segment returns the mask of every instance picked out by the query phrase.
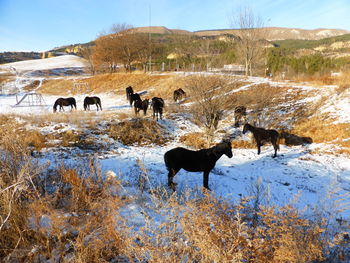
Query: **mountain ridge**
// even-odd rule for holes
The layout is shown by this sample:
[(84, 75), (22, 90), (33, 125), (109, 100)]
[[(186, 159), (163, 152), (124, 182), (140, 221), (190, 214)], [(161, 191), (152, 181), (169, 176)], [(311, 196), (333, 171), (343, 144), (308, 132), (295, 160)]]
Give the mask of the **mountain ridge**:
[[(265, 27), (264, 30), (267, 30), (266, 35), (268, 36), (268, 40), (272, 41), (277, 40), (293, 39), (312, 40), (318, 40), (324, 38), (342, 35), (345, 34), (349, 34), (350, 30), (340, 29), (323, 28), (311, 29), (292, 28), (276, 27)], [(170, 29), (166, 27), (162, 26), (153, 26), (149, 27), (135, 27), (133, 30), (140, 33), (165, 34), (189, 34), (203, 37), (208, 36), (219, 36), (225, 34), (236, 34), (242, 29), (209, 29), (194, 31), (192, 32), (187, 30), (179, 29)]]

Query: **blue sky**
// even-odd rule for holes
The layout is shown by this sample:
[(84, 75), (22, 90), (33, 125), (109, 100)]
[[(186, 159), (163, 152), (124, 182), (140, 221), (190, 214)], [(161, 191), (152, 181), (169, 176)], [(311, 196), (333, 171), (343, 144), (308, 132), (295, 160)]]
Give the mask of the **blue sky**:
[(165, 26), (172, 29), (183, 29), (191, 31), (210, 29), (221, 29), (230, 27), (230, 17), (239, 6), (250, 6), (254, 12), (260, 16), (266, 26), (306, 28), (304, 29), (327, 28), (337, 28), (350, 30), (350, 0), (113, 0), (0, 0), (0, 51), (42, 51), (69, 44), (84, 43), (93, 40), (101, 32), (110, 28), (112, 24), (125, 23), (135, 26), (149, 26), (149, 7), (151, 7), (151, 26)]

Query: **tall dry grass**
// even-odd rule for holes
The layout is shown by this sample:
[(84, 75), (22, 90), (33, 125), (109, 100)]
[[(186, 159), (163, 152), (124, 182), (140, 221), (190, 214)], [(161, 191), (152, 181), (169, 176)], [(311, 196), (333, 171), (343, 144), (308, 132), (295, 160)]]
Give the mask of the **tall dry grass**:
[(135, 119), (126, 120), (115, 124), (111, 124), (107, 132), (111, 138), (121, 141), (125, 145), (130, 145), (134, 144), (139, 145), (145, 145), (154, 144), (161, 145), (167, 142), (170, 138), (170, 136), (164, 127), (153, 120), (138, 118), (133, 118)]

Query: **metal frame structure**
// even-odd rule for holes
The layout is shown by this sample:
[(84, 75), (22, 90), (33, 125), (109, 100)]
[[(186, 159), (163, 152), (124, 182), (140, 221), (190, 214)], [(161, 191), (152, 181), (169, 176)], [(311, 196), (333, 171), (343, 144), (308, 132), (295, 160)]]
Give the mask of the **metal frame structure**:
[(33, 93), (28, 93), (24, 94), (22, 98), (18, 99), (18, 95), (16, 95), (16, 104), (11, 107), (29, 107), (44, 106), (48, 106), (45, 102), (45, 101), (42, 95), (38, 93), (32, 92)]

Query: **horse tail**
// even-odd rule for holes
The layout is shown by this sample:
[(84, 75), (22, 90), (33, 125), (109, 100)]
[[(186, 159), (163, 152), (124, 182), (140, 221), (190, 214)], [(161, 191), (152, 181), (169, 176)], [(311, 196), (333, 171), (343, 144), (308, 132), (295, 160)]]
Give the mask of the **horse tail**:
[(56, 100), (53, 107), (53, 112), (56, 112), (57, 110), (58, 103), (57, 100)]
[(98, 103), (100, 107), (101, 112), (102, 110), (101, 99), (99, 97), (98, 99)]
[(277, 140), (276, 145), (277, 143), (277, 149), (280, 150), (280, 146), (279, 146), (281, 143), (282, 139), (281, 135), (277, 132)]

